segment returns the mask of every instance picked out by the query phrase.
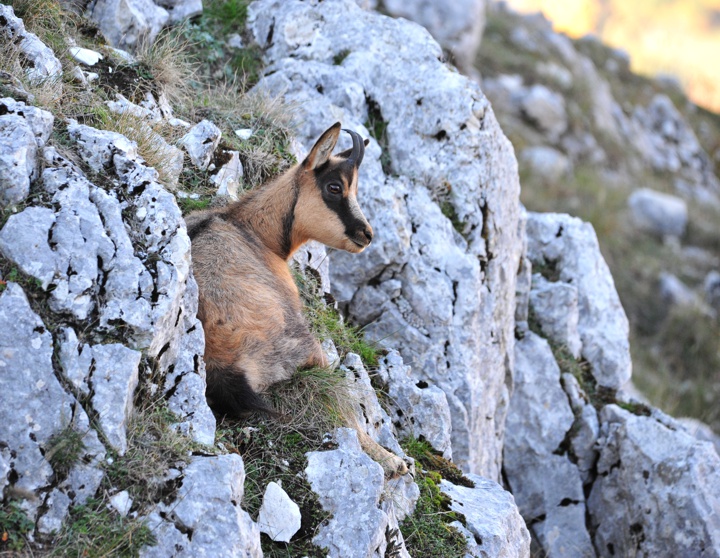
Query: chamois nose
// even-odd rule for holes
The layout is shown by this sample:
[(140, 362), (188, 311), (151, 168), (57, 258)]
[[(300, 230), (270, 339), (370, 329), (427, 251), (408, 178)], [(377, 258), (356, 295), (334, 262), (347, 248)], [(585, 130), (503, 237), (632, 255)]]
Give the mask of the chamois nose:
[(363, 232), (369, 244), (372, 241), (373, 237), (373, 232), (371, 227), (367, 226), (364, 230)]

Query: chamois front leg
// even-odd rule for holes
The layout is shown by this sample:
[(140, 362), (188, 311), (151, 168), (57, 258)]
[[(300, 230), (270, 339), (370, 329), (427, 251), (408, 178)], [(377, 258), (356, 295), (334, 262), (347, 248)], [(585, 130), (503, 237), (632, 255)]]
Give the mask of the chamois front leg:
[(376, 442), (358, 425), (356, 429), (361, 447), (372, 459), (381, 465), (386, 477), (391, 478), (396, 478), (408, 473), (408, 469), (407, 465), (403, 459), (385, 449)]

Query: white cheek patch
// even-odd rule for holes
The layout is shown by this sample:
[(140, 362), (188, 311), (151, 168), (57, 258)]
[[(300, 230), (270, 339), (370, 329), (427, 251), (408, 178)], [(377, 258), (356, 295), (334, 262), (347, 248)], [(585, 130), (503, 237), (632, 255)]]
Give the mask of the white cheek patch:
[(361, 221), (366, 222), (366, 218), (363, 213), (355, 197), (349, 197), (348, 199), (350, 211), (353, 217)]

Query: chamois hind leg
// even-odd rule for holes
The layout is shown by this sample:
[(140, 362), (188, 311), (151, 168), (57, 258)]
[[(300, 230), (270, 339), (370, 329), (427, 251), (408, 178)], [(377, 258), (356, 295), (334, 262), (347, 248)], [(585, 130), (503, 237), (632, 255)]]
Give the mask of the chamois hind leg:
[(321, 345), (317, 340), (313, 338), (313, 346), (306, 362), (301, 365), (301, 368), (313, 368), (311, 367), (327, 368), (330, 364), (326, 355)]
[(361, 447), (372, 459), (380, 464), (384, 471), (386, 477), (391, 478), (396, 478), (408, 473), (408, 467), (404, 460), (384, 448), (374, 441), (354, 419), (351, 426), (356, 430)]

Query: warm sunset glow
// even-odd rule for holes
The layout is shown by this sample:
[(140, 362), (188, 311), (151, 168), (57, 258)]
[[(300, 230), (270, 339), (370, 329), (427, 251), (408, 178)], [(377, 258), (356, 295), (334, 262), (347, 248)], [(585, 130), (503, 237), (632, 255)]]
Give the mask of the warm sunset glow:
[(633, 0), (508, 0), (509, 5), (522, 13), (541, 11), (553, 22), (556, 29), (574, 37), (592, 33), (599, 35), (606, 44), (626, 50), (631, 56), (633, 70), (649, 75), (670, 74), (677, 76), (694, 102), (720, 113), (720, 0)]

